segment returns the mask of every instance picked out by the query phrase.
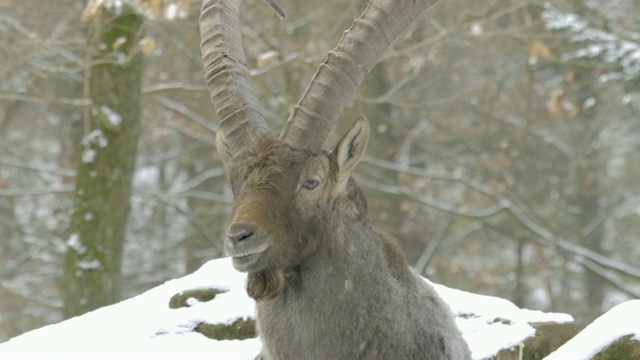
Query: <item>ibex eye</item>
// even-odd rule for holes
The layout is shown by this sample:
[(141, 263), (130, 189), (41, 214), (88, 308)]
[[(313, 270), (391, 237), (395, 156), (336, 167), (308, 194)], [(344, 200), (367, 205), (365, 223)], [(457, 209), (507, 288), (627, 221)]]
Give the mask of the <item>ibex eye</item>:
[(314, 177), (315, 178), (310, 178), (306, 180), (305, 181), (302, 185), (302, 187), (308, 190), (312, 190), (316, 188), (320, 185), (320, 181), (316, 178)]

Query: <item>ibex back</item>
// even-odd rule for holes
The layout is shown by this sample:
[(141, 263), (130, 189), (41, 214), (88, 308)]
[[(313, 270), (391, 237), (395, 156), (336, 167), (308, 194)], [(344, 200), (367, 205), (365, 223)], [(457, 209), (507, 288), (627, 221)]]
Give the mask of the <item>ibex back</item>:
[(369, 124), (360, 117), (330, 153), (321, 148), (346, 103), (383, 52), (414, 20), (438, 0), (373, 0), (321, 65), (278, 137), (271, 133), (258, 104), (246, 64), (239, 27), (240, 0), (203, 0), (200, 22), (202, 51), (207, 83), (219, 122), (216, 145), (226, 167), (234, 196), (234, 210), (224, 246), (236, 269), (248, 273), (247, 292), (257, 303), (257, 324), (263, 347), (260, 358), (268, 360), (411, 359), (430, 360), (470, 359), (469, 350), (454, 322), (453, 315), (432, 288), (410, 269), (395, 239), (372, 228), (369, 224), (366, 199), (350, 175), (364, 152), (369, 135)]

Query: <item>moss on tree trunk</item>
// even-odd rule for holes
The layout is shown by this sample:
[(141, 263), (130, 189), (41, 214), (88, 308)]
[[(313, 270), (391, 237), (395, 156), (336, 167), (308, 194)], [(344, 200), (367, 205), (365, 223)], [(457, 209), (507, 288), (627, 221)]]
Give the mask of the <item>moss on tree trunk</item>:
[(122, 253), (126, 223), (130, 208), (130, 196), (140, 127), (141, 59), (137, 44), (143, 24), (143, 18), (127, 9), (121, 9), (117, 15), (103, 9), (100, 14), (90, 25), (87, 59), (89, 63), (85, 73), (85, 95), (92, 99), (93, 105), (85, 112), (84, 125), (84, 135), (77, 163), (77, 173), (73, 215), (70, 224), (64, 276), (64, 312), (66, 317), (72, 317), (115, 302), (120, 299)]

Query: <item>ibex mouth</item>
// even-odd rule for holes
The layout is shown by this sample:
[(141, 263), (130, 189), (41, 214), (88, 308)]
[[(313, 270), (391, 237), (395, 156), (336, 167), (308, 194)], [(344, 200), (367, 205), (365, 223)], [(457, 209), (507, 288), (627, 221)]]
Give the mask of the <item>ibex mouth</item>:
[(239, 271), (246, 272), (259, 270), (268, 249), (269, 249), (269, 244), (264, 243), (251, 249), (242, 249), (238, 247), (233, 248), (232, 250), (227, 252), (227, 256), (228, 255), (232, 257), (232, 265)]
[(239, 271), (244, 272), (248, 272), (253, 270), (257, 270), (261, 261), (261, 260), (265, 254), (266, 250), (260, 252), (233, 256), (232, 259), (232, 265)]

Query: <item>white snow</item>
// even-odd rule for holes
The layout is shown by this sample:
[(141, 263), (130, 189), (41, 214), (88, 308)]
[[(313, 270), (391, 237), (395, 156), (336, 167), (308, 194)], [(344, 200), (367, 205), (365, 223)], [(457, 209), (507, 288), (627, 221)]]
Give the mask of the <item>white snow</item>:
[(102, 266), (101, 265), (98, 259), (94, 259), (90, 260), (80, 261), (77, 265), (78, 268), (82, 270), (89, 270), (98, 269)]
[(81, 255), (85, 253), (86, 249), (79, 239), (79, 237), (77, 233), (72, 233), (66, 243), (66, 245), (74, 250), (77, 254)]
[(106, 116), (107, 120), (111, 125), (118, 126), (122, 121), (122, 116), (109, 107), (105, 105), (104, 105), (100, 107), (101, 112)]
[(553, 30), (564, 29), (568, 29), (572, 30), (576, 32), (583, 30), (588, 27), (588, 23), (582, 19), (578, 15), (571, 13), (562, 13), (558, 11), (548, 10), (542, 11), (542, 17), (545, 23), (547, 29)]
[(502, 349), (510, 349), (519, 346), (526, 339), (535, 335), (535, 329), (528, 323), (547, 322), (553, 322), (560, 323), (573, 322), (573, 318), (569, 314), (547, 313), (519, 308), (508, 300), (500, 298), (470, 293), (459, 290), (448, 288), (442, 285), (431, 283), (445, 302), (449, 304), (457, 318), (456, 322), (471, 350), (473, 359), (489, 359)]
[[(192, 330), (199, 322), (228, 324), (238, 319), (254, 318), (254, 302), (246, 295), (244, 287), (245, 275), (234, 270), (229, 259), (217, 259), (209, 262), (193, 274), (168, 282), (133, 298), (54, 325), (47, 326), (27, 333), (0, 344), (0, 358), (86, 358), (90, 357), (113, 358), (119, 357), (134, 358), (171, 358), (252, 359), (258, 354), (261, 345), (258, 339), (217, 341), (210, 339)], [(566, 322), (574, 320), (567, 314), (552, 314), (520, 309), (507, 300), (493, 297), (473, 294), (433, 284), (438, 292), (457, 316), (457, 323), (471, 348), (474, 359), (484, 359), (492, 356), (502, 349), (520, 346), (525, 339), (536, 332), (528, 323), (545, 321)], [(168, 308), (169, 298), (178, 293), (199, 288), (214, 288), (224, 291), (211, 301), (203, 302), (192, 299), (187, 300), (188, 307), (176, 309)]]
[(104, 148), (108, 145), (108, 140), (105, 136), (100, 129), (94, 129), (86, 135), (85, 136), (82, 140), (82, 144), (84, 145), (88, 145), (90, 143), (94, 143), (98, 145), (99, 147)]
[(636, 340), (640, 341), (640, 300), (636, 299), (625, 302), (616, 306), (598, 318), (584, 329), (580, 333), (554, 352), (545, 358), (545, 360), (562, 360), (566, 359), (581, 360), (591, 359), (596, 354), (620, 337), (631, 335)]
[(604, 82), (614, 80), (632, 80), (637, 78), (640, 73), (640, 51), (639, 34), (627, 30), (616, 25), (615, 21), (611, 21), (613, 26), (607, 29), (603, 29), (596, 25), (591, 25), (589, 21), (576, 14), (563, 12), (555, 8), (549, 8), (541, 13), (547, 30), (562, 30), (569, 33), (571, 42), (578, 45), (578, 50), (562, 53), (562, 59), (566, 61), (577, 59), (601, 57), (604, 64), (611, 65), (607, 72), (600, 76), (599, 81)]
[[(200, 322), (215, 323), (229, 323), (238, 318), (252, 318), (254, 314), (254, 303), (244, 292), (244, 275), (235, 271), (227, 258), (209, 262), (193, 274), (166, 283), (131, 299), (93, 311), (84, 315), (26, 333), (0, 344), (0, 358), (99, 358), (167, 358), (252, 359), (260, 350), (259, 339), (224, 341), (215, 341), (191, 330)], [(211, 287), (227, 291), (209, 302), (194, 302), (190, 308), (169, 309), (169, 300), (174, 294), (187, 290)]]
[(127, 38), (123, 36), (121, 36), (117, 38), (112, 45), (112, 46), (114, 49), (118, 49), (127, 42)]
[(168, 21), (173, 21), (179, 18), (179, 19), (183, 19), (187, 17), (187, 12), (184, 7), (180, 4), (176, 2), (172, 2), (172, 3), (167, 4), (165, 8), (164, 15), (165, 19), (170, 20)]
[(88, 148), (89, 149), (85, 149), (82, 154), (82, 161), (85, 163), (90, 163), (94, 161), (96, 155), (96, 151), (92, 149)]
[(175, 3), (171, 3), (166, 6), (165, 11), (165, 18), (170, 21), (175, 20), (178, 16), (178, 5)]

